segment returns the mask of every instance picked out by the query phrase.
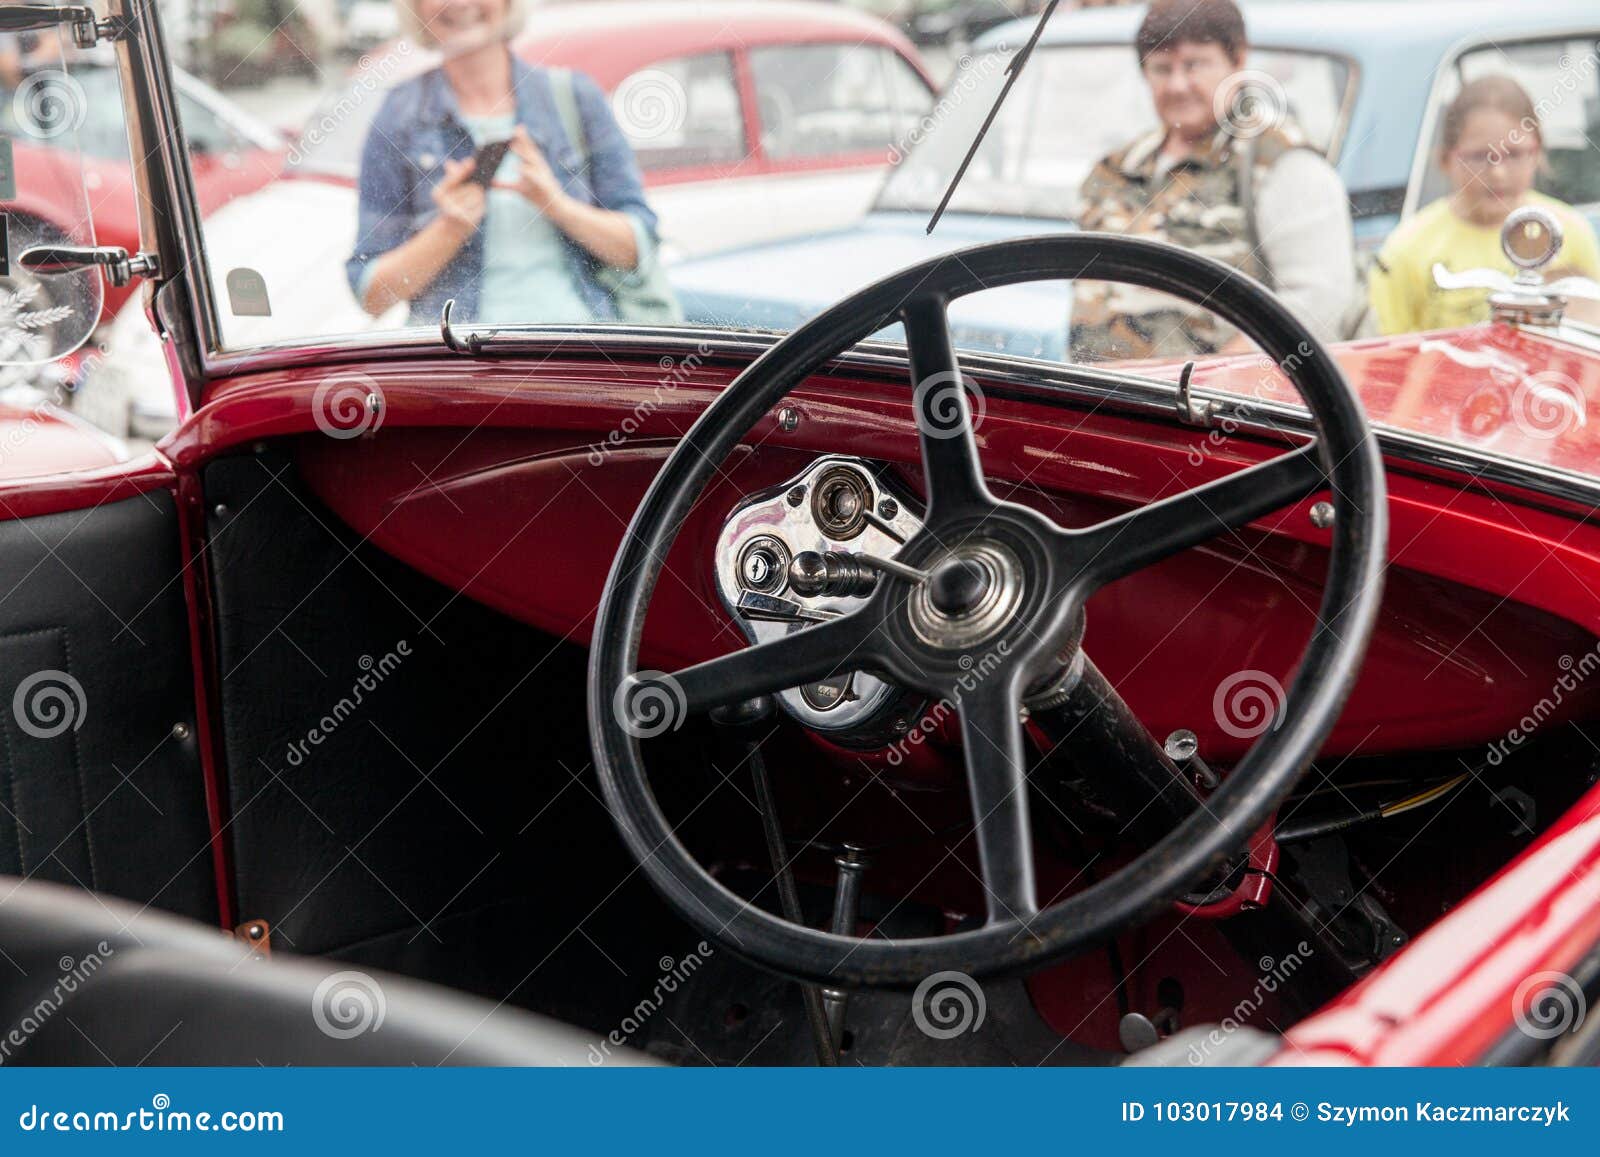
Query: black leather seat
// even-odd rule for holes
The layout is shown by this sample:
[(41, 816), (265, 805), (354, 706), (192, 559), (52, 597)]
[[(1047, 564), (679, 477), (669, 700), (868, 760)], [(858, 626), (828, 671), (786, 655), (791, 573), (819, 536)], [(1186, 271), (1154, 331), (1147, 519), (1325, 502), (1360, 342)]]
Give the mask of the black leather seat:
[(602, 1055), (598, 1036), (541, 1016), (388, 974), (351, 970), (337, 962), (280, 955), (264, 959), (214, 928), (59, 885), (0, 876), (0, 1063), (43, 1065), (389, 1065), (572, 1065), (657, 1063), (642, 1053), (610, 1046)]

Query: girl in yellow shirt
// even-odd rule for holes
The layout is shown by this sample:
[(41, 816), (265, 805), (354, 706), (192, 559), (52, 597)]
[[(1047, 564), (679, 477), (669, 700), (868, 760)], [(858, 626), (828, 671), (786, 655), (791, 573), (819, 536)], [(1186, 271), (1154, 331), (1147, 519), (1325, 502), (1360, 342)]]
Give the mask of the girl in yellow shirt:
[(1564, 226), (1564, 244), (1550, 277), (1576, 273), (1600, 280), (1600, 246), (1588, 221), (1568, 205), (1533, 190), (1534, 178), (1544, 152), (1537, 110), (1524, 89), (1508, 76), (1487, 76), (1468, 83), (1444, 112), (1439, 161), (1454, 190), (1421, 210), (1394, 231), (1383, 246), (1370, 273), (1369, 293), (1377, 324), (1384, 334), (1459, 327), (1488, 319), (1487, 294), (1482, 290), (1442, 290), (1435, 285), (1431, 271), (1436, 261), (1455, 271), (1485, 267), (1515, 272), (1500, 249), (1499, 230), (1508, 215), (1521, 205), (1536, 204), (1552, 210)]

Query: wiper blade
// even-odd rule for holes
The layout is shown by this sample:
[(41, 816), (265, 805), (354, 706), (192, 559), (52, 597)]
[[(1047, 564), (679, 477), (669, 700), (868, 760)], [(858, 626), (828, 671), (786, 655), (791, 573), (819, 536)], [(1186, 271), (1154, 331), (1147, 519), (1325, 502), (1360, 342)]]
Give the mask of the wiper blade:
[(931, 234), (943, 215), (952, 197), (1011, 89), (1031, 55), (1047, 23), (1059, 4), (1059, 0), (1048, 0), (1028, 41), (1007, 65), (1005, 82), (993, 105), (986, 116), (931, 217), (926, 229), (926, 234)]

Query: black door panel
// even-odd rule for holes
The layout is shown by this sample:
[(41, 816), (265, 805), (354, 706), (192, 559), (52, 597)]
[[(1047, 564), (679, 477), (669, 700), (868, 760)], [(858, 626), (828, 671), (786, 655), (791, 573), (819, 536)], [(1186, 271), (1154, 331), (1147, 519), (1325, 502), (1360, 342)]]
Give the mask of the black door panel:
[(164, 490), (78, 511), (0, 522), (0, 809), (0, 872), (76, 885), (214, 922), (218, 915), (201, 768), (196, 741), (194, 694), (175, 505)]

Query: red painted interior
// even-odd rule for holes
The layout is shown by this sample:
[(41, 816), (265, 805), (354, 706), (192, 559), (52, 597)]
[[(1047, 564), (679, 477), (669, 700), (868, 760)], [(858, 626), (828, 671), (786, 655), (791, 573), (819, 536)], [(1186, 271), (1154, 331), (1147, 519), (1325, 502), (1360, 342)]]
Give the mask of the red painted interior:
[[(264, 372), (217, 384), (204, 407), (159, 447), (167, 459), (6, 487), (0, 517), (23, 517), (168, 486), (194, 502), (196, 472), (207, 459), (264, 438), (293, 437), (303, 477), (344, 520), (383, 549), (476, 598), (555, 633), (584, 635), (623, 523), (674, 440), (740, 367), (724, 364), (680, 368), (667, 387), (655, 359), (624, 360), (615, 349), (602, 358), (567, 357), (519, 364), (447, 357), (378, 360), (336, 374), (384, 396), (382, 428), (358, 439), (318, 434), (315, 398), (331, 375), (311, 370)], [(1363, 676), (1331, 748), (1385, 751), (1487, 742), (1502, 735), (1600, 633), (1600, 533), (1571, 502), (1392, 459), (1390, 561), (1384, 609)], [(1594, 789), (1516, 860), (1362, 983), (1289, 1034), (1298, 1056), (1372, 1063), (1462, 1063), (1510, 1028), (1510, 991), (1532, 971), (1568, 968), (1600, 938), (1600, 788)], [(1283, 677), (1310, 624), (1327, 546), (1304, 504), (1108, 589), (1091, 604), (1088, 647), (1153, 730), (1186, 724), (1201, 732), (1203, 747), (1224, 762), (1240, 746), (1211, 726), (1210, 693), (1220, 675), (1250, 665)], [(1179, 424), (994, 397), (978, 433), (996, 488), (1074, 525), (1221, 476), (1281, 448), (1242, 438), (1215, 438)], [(740, 642), (711, 595), (708, 546), (729, 506), (750, 490), (783, 480), (819, 451), (856, 453), (897, 464), (915, 486), (915, 440), (902, 381), (842, 375), (815, 378), (791, 400), (802, 420), (791, 433), (764, 422), (683, 528), (646, 634), (646, 661), (663, 666), (691, 661)], [(1594, 432), (1586, 408), (1552, 436), (1530, 435), (1514, 415), (1527, 378), (1563, 372), (1585, 399), (1592, 384), (1586, 357), (1539, 338), (1486, 327), (1449, 336), (1449, 353), (1427, 338), (1340, 350), (1375, 415), (1418, 430), (1438, 430), (1439, 411), (1464, 405), (1481, 436), (1561, 469), (1581, 469)], [(1098, 958), (1063, 964), (1033, 991), (1051, 1024), (1103, 1039), (1115, 1009)], [(909, 779), (946, 772), (949, 753), (936, 739), (906, 764)], [(1471, 400), (1505, 389), (1506, 423), (1496, 435)], [(830, 763), (839, 783), (860, 772), (823, 745), (787, 756)], [(190, 588), (197, 637), (208, 636), (203, 581)], [(1595, 691), (1582, 687), (1561, 709), (1592, 716)], [(1232, 388), (1274, 390), (1236, 361)], [(1431, 376), (1396, 371), (1402, 356), (1430, 360)], [(1227, 366), (1203, 366), (1199, 380), (1216, 387)], [(1178, 943), (1154, 924), (1134, 936)], [(1214, 924), (1193, 933), (1204, 948)]]

